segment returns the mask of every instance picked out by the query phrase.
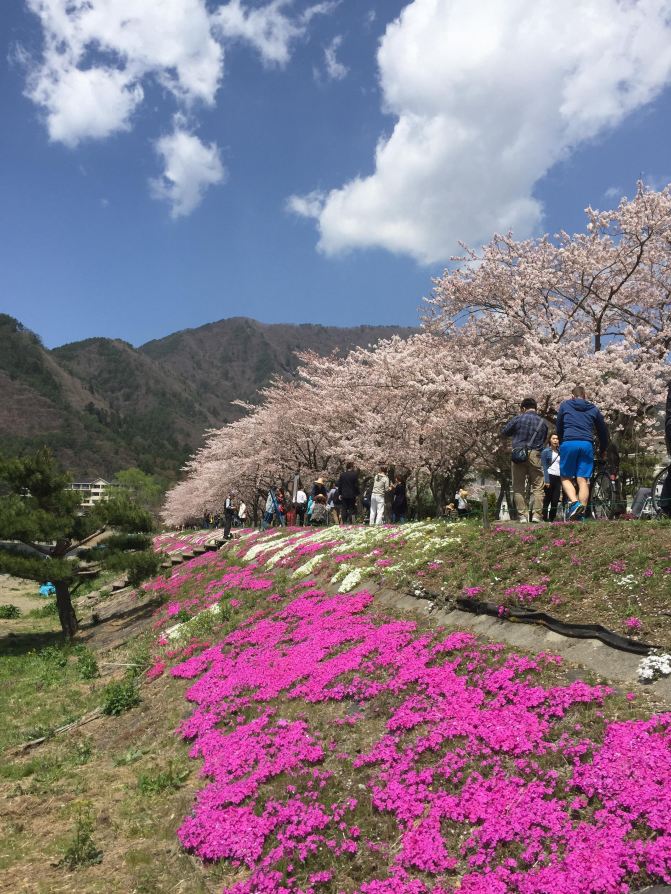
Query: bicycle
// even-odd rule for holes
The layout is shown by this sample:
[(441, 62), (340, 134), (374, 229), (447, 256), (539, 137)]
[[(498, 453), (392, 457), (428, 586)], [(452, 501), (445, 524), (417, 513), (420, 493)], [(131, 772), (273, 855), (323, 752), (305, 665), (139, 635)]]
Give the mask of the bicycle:
[(655, 476), (652, 482), (651, 489), (652, 517), (671, 517), (671, 492), (667, 491), (667, 487), (671, 488), (671, 481), (667, 484), (667, 479), (671, 469), (671, 465), (667, 465)]
[[(596, 520), (611, 520), (617, 516), (619, 507), (618, 490), (618, 473), (611, 469), (606, 459), (595, 458), (593, 472), (590, 480), (589, 499), (586, 511), (584, 516)], [(568, 520), (569, 503), (564, 503), (564, 520)]]
[(614, 518), (618, 511), (618, 474), (610, 468), (607, 461), (602, 459), (595, 459), (594, 468), (590, 484), (590, 492), (588, 508), (588, 513), (595, 519), (605, 519), (610, 520)]

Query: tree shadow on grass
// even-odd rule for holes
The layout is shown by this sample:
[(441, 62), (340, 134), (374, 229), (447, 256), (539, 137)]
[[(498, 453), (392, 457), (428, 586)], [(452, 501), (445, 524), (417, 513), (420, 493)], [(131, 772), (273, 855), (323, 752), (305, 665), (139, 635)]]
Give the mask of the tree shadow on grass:
[(159, 599), (152, 599), (114, 611), (97, 621), (83, 624), (76, 638), (76, 642), (84, 643), (95, 650), (109, 650), (121, 645), (150, 628), (155, 611), (163, 602)]
[(66, 642), (61, 631), (23, 632), (10, 631), (0, 637), (0, 659), (4, 657), (17, 657), (33, 651), (38, 651), (48, 646), (60, 646)]

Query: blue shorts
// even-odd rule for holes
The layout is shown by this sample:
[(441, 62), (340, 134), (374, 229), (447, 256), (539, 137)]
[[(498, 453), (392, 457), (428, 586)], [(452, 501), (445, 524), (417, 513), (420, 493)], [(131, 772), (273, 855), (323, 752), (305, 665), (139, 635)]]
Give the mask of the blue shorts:
[(591, 441), (570, 440), (560, 443), (560, 476), (568, 478), (579, 478), (590, 479), (592, 475), (594, 464), (594, 449)]

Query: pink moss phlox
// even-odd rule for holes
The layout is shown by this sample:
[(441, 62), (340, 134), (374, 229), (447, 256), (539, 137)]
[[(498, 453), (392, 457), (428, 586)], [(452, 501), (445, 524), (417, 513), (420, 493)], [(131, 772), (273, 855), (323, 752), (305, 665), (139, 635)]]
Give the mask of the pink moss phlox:
[(536, 585), (526, 584), (519, 584), (505, 590), (505, 596), (516, 597), (521, 603), (528, 603), (538, 598), (547, 592), (547, 584), (541, 584)]
[[(566, 685), (542, 686), (540, 673), (560, 660), (545, 653), (532, 657), (506, 653), (500, 643), (482, 644), (471, 633), (419, 632), (415, 623), (368, 613), (373, 598), (367, 591), (331, 597), (309, 582), (271, 613), (258, 611), (214, 645), (198, 644), (171, 673), (193, 681), (186, 695), (194, 709), (180, 728), (207, 781), (178, 834), (184, 846), (203, 859), (228, 860), (234, 868), (246, 867), (247, 876), (227, 889), (228, 894), (320, 894), (320, 885), (340, 891), (339, 866), (347, 876), (358, 852), (382, 854), (387, 870), (346, 890), (361, 894), (624, 894), (633, 876), (671, 882), (671, 713), (642, 721), (606, 722), (601, 742), (586, 738), (573, 712), (582, 704), (598, 714), (612, 691), (577, 680)], [(343, 790), (333, 798), (334, 780), (361, 778), (356, 794), (367, 812), (375, 811), (396, 827), (395, 846), (363, 839), (353, 816), (358, 801)], [(348, 752), (346, 731), (368, 714), (381, 716), (382, 730), (361, 753)], [(546, 583), (516, 585), (505, 592), (526, 602), (546, 593)], [(300, 706), (323, 705), (331, 720), (326, 727), (312, 723)], [(248, 575), (251, 581), (263, 571), (260, 559)]]

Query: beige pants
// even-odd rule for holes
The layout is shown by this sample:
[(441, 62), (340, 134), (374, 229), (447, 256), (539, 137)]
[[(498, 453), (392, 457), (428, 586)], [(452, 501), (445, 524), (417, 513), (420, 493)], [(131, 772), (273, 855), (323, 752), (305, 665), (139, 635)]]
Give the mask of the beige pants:
[(521, 521), (527, 521), (529, 517), (529, 508), (526, 497), (527, 483), (531, 492), (531, 500), (533, 515), (533, 519), (541, 521), (544, 496), (543, 475), (540, 459), (540, 451), (531, 450), (527, 461), (523, 463), (512, 463), (512, 485), (516, 510)]

